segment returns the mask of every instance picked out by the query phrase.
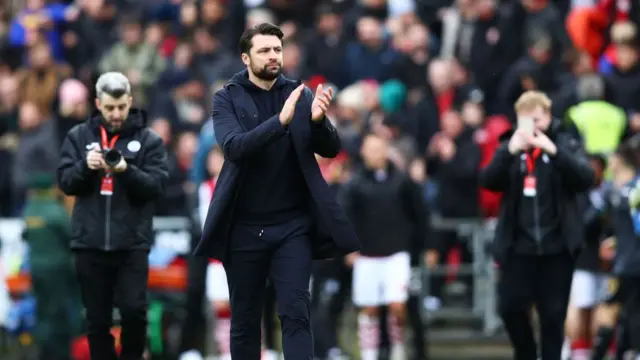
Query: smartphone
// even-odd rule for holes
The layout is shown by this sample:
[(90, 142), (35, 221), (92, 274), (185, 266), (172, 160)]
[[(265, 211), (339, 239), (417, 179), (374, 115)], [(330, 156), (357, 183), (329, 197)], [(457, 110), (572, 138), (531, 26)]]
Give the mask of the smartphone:
[(527, 117), (520, 117), (522, 118), (518, 118), (518, 123), (517, 125), (518, 129), (521, 129), (525, 131), (529, 134), (533, 135), (534, 133), (535, 126), (535, 122), (533, 118)]

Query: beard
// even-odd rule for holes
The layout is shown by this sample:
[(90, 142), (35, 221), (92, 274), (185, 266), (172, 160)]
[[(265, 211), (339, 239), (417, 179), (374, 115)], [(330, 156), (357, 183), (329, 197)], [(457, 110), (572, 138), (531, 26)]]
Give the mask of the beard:
[[(282, 65), (279, 63), (275, 64), (268, 64), (262, 67), (255, 67), (252, 63), (249, 70), (258, 78), (262, 80), (269, 81), (275, 80), (282, 72)], [(278, 68), (273, 68), (276, 64)]]

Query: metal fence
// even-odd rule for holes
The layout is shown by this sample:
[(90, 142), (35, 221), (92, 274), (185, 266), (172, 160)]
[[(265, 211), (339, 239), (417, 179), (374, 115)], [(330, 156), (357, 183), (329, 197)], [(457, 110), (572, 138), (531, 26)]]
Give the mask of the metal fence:
[[(431, 220), (432, 228), (437, 231), (455, 231), (462, 238), (469, 239), (461, 245), (469, 247), (473, 260), (471, 264), (461, 264), (456, 270), (458, 275), (472, 276), (472, 305), (470, 309), (455, 308), (456, 317), (462, 311), (468, 310), (467, 316), (481, 321), (484, 335), (494, 335), (500, 327), (501, 323), (497, 311), (497, 302), (496, 289), (497, 273), (490, 252), (490, 245), (492, 241), (496, 223), (494, 219), (489, 220), (473, 219), (449, 219), (433, 216)], [(423, 295), (428, 295), (431, 276), (445, 276), (451, 270), (449, 265), (441, 265), (431, 269), (424, 267), (423, 272)], [(425, 317), (434, 316), (446, 319), (454, 314), (445, 307), (434, 314), (424, 314)]]

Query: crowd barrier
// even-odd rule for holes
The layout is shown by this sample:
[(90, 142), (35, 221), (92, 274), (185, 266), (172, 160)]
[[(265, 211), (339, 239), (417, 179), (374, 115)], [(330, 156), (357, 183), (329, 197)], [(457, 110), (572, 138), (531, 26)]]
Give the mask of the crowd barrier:
[[(6, 279), (0, 282), (0, 325), (4, 324), (11, 304), (8, 293), (20, 293), (30, 290), (30, 277), (19, 269), (27, 253), (27, 247), (22, 239), (23, 221), (18, 218), (0, 218), (0, 279)], [(155, 247), (161, 247), (176, 254), (185, 255), (191, 252), (191, 223), (187, 217), (155, 217), (153, 221)], [(187, 268), (184, 263), (177, 263), (161, 268), (151, 268), (149, 276), (149, 287), (153, 290), (172, 290), (181, 291), (187, 288)]]
[[(496, 223), (496, 219), (447, 219), (432, 215), (431, 224), (434, 231), (454, 231), (458, 233), (460, 239), (468, 239), (461, 245), (469, 247), (473, 260), (471, 264), (462, 264), (454, 270), (459, 275), (472, 276), (472, 290), (473, 296), (471, 309), (464, 309), (456, 308), (452, 313), (445, 308), (431, 315), (446, 319), (454, 314), (458, 317), (461, 311), (469, 310), (466, 315), (482, 321), (483, 334), (488, 336), (495, 335), (500, 328), (501, 322), (497, 312), (497, 298), (496, 289), (497, 273), (490, 252), (490, 245), (493, 240)], [(449, 265), (441, 265), (431, 269), (424, 267), (423, 272), (423, 287), (422, 291), (425, 296), (429, 294), (429, 284), (432, 276), (444, 276), (450, 273)], [(429, 314), (424, 314), (426, 318)]]
[[(473, 275), (473, 304), (469, 312), (469, 316), (482, 320), (484, 334), (493, 335), (501, 325), (496, 310), (496, 294), (495, 290), (496, 274), (489, 252), (489, 245), (492, 240), (495, 221), (484, 221), (476, 219), (445, 219), (435, 216), (431, 220), (434, 230), (456, 231), (462, 237), (470, 240), (464, 245), (469, 246), (473, 256), (473, 264), (455, 269), (460, 275)], [(7, 274), (13, 274), (26, 254), (27, 249), (22, 239), (23, 220), (14, 218), (0, 218), (0, 278), (5, 278)], [(171, 249), (180, 254), (188, 254), (191, 250), (191, 222), (186, 217), (157, 217), (152, 221), (155, 234), (155, 246)], [(149, 287), (183, 289), (186, 285), (186, 266), (175, 266), (160, 270), (151, 270)], [(429, 280), (432, 274), (445, 275), (449, 270), (448, 265), (443, 265), (432, 269), (424, 268), (422, 274), (422, 293), (426, 296), (429, 292)], [(1, 325), (9, 305), (5, 281), (0, 286), (0, 323)], [(446, 309), (441, 315), (446, 318)]]

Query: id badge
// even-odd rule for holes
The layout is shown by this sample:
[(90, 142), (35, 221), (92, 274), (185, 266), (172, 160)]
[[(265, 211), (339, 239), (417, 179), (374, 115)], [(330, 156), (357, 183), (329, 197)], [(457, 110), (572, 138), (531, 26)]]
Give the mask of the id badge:
[(100, 194), (106, 196), (111, 196), (113, 193), (113, 178), (110, 176), (106, 176), (102, 178), (102, 179), (100, 191)]
[(537, 192), (536, 191), (536, 178), (533, 176), (527, 175), (529, 176), (525, 176), (524, 180), (523, 191), (523, 195), (528, 197), (532, 197), (536, 196)]

